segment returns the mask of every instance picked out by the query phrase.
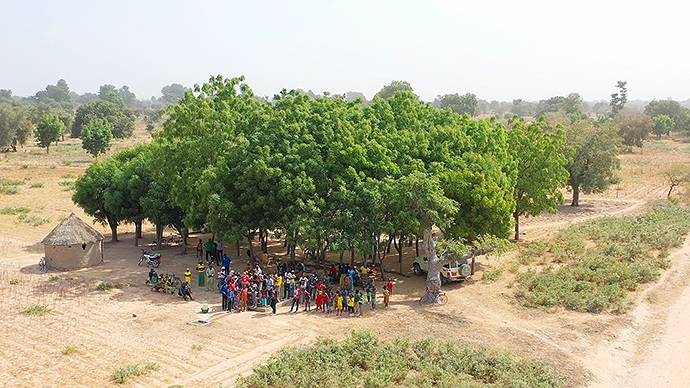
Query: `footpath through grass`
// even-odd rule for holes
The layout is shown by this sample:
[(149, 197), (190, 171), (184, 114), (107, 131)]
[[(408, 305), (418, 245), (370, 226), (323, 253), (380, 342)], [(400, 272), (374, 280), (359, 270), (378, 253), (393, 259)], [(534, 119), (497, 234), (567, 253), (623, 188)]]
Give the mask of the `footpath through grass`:
[(282, 349), (280, 353), (265, 364), (255, 368), (251, 376), (238, 378), (237, 386), (248, 388), (271, 387), (279, 388), (350, 387), (382, 388), (387, 387), (461, 387), (472, 388), (505, 387), (542, 388), (563, 386), (560, 377), (549, 367), (541, 363), (514, 359), (508, 354), (478, 349), (451, 341), (438, 342), (433, 339), (424, 339), (414, 342), (404, 338), (398, 338), (392, 343), (381, 345), (375, 333), (365, 329), (360, 331), (353, 330), (350, 336), (341, 342), (331, 339), (320, 338), (313, 347), (291, 347)]
[(562, 307), (572, 310), (596, 313), (604, 311), (624, 311), (628, 308), (624, 301), (629, 291), (635, 290), (640, 284), (657, 280), (660, 275), (659, 270), (670, 268), (669, 249), (681, 245), (690, 228), (690, 208), (680, 206), (670, 201), (658, 201), (651, 204), (649, 212), (641, 215), (620, 217), (607, 217), (574, 225), (558, 233), (555, 238), (533, 242), (518, 260), (524, 265), (537, 261), (542, 264), (551, 264), (540, 270), (532, 269), (518, 275), (519, 285), (515, 295), (527, 306)]

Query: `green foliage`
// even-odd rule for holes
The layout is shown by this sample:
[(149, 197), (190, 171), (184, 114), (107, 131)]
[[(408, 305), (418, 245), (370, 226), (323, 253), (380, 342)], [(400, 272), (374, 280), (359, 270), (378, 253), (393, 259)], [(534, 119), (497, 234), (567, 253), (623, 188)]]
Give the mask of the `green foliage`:
[(618, 81), (616, 86), (620, 92), (611, 94), (611, 98), (610, 102), (611, 108), (611, 116), (615, 117), (623, 110), (625, 105), (627, 102), (627, 81)]
[(437, 104), (440, 109), (450, 108), (455, 114), (474, 116), (477, 110), (478, 102), (475, 94), (467, 93), (462, 96), (456, 93), (454, 94), (449, 94), (442, 96), (438, 96), (433, 104)]
[(616, 122), (619, 126), (619, 134), (623, 140), (623, 144), (632, 147), (642, 147), (643, 141), (647, 139), (649, 132), (654, 128), (655, 124), (649, 116), (641, 112), (623, 111), (618, 114), (615, 118)]
[[(681, 244), (685, 235), (690, 231), (690, 209), (678, 206), (669, 201), (660, 201), (653, 204), (651, 212), (645, 214), (618, 218), (607, 217), (574, 225), (562, 231), (551, 241), (530, 244), (524, 256), (543, 255), (551, 254), (554, 262), (563, 263), (559, 268), (548, 266), (541, 271), (531, 270), (518, 275), (520, 285), (515, 294), (528, 306), (561, 307), (578, 311), (596, 312), (626, 309), (622, 302), (628, 291), (637, 289), (639, 285), (656, 280), (660, 276), (659, 269), (669, 269), (668, 249)], [(585, 240), (592, 241), (596, 246), (585, 251)], [(653, 249), (661, 252), (655, 258), (652, 254)]]
[(409, 83), (405, 81), (397, 81), (393, 80), (389, 85), (385, 85), (374, 97), (374, 98), (378, 97), (384, 100), (387, 100), (394, 96), (398, 92), (411, 92), (414, 90)]
[(78, 352), (78, 347), (74, 345), (65, 345), (61, 351), (63, 355), (67, 355)]
[(99, 154), (103, 154), (111, 147), (111, 140), (113, 136), (112, 131), (112, 125), (104, 120), (96, 120), (90, 122), (84, 126), (81, 133), (82, 141), (82, 148), (97, 158)]
[(0, 103), (0, 152), (10, 146), (15, 152), (18, 145), (24, 145), (29, 138), (33, 130), (33, 126), (31, 122), (28, 108), (18, 101), (9, 99), (3, 99)]
[(50, 276), (49, 281), (53, 282), (59, 280), (59, 277), (55, 275), (51, 275), (53, 276)]
[(40, 188), (44, 187), (44, 182), (34, 182), (30, 184), (30, 188)]
[(12, 285), (16, 285), (20, 283), (20, 279), (16, 278), (12, 279), (11, 279), (9, 283)]
[(29, 224), (33, 226), (37, 226), (45, 224), (50, 222), (51, 218), (50, 217), (44, 218), (33, 216), (30, 217), (25, 214), (20, 214), (17, 219), (16, 223), (25, 223)]
[(0, 193), (9, 194), (7, 195), (16, 194), (20, 192), (20, 190), (18, 187), (14, 186), (0, 186)]
[(295, 347), (282, 349), (278, 355), (270, 359), (268, 363), (255, 368), (252, 375), (238, 378), (236, 386), (245, 388), (264, 387), (311, 387), (318, 386), (341, 387), (457, 387), (461, 386), (472, 387), (496, 386), (507, 387), (563, 387), (560, 377), (550, 368), (543, 364), (525, 360), (517, 360), (509, 355), (483, 349), (478, 349), (451, 341), (437, 341), (428, 338), (413, 342), (401, 337), (388, 344), (381, 344), (375, 334), (367, 330), (353, 331), (350, 336), (341, 342), (330, 339), (319, 338), (313, 347)]
[(8, 215), (25, 214), (31, 211), (31, 209), (30, 208), (22, 207), (15, 207), (7, 206), (1, 209), (0, 210), (0, 214)]
[(568, 177), (568, 172), (565, 167), (569, 162), (564, 153), (573, 151), (566, 146), (566, 139), (565, 132), (559, 127), (555, 129), (547, 125), (544, 119), (525, 125), (524, 120), (514, 118), (508, 123), (512, 128), (508, 131), (510, 148), (509, 152), (517, 163), (517, 181), (514, 187), (513, 196), (515, 207), (513, 214), (516, 223), (514, 239), (519, 241), (519, 217), (524, 216), (537, 216), (545, 210), (554, 213), (558, 205), (563, 203), (563, 195), (560, 189), (566, 185)]
[(113, 287), (114, 286), (110, 283), (100, 283), (96, 288), (97, 291), (107, 291), (112, 289)]
[(20, 312), (25, 315), (30, 316), (42, 316), (51, 312), (53, 310), (44, 305), (32, 305), (32, 306), (22, 309)]
[(135, 115), (127, 109), (121, 110), (114, 104), (108, 101), (103, 100), (99, 100), (84, 104), (77, 109), (73, 123), (71, 137), (82, 137), (83, 127), (90, 123), (100, 120), (105, 120), (110, 124), (113, 137), (118, 138), (123, 138), (130, 137), (134, 130)]
[(652, 130), (652, 133), (657, 136), (657, 139), (660, 139), (662, 135), (669, 135), (671, 130), (674, 128), (675, 124), (674, 119), (666, 115), (661, 114), (652, 118), (654, 126)]
[(608, 119), (595, 123), (589, 120), (578, 120), (566, 127), (567, 144), (571, 151), (565, 154), (571, 160), (566, 167), (569, 173), (568, 184), (573, 190), (572, 206), (579, 206), (579, 195), (581, 191), (586, 194), (603, 192), (609, 186), (612, 179), (621, 166), (618, 157), (619, 147), (621, 140), (617, 133), (617, 129), (612, 120)]
[(505, 269), (501, 268), (497, 268), (493, 270), (485, 270), (482, 275), (482, 280), (484, 281), (491, 282), (496, 280), (501, 276)]
[(156, 371), (160, 369), (160, 366), (156, 363), (147, 363), (145, 367), (141, 368), (138, 364), (134, 364), (130, 365), (120, 368), (116, 369), (113, 374), (113, 378), (116, 383), (122, 384), (126, 382), (130, 377), (135, 376), (143, 375), (152, 370)]
[(40, 147), (46, 148), (47, 154), (49, 152), (50, 143), (58, 141), (66, 130), (65, 124), (61, 121), (59, 117), (49, 114), (45, 114), (40, 119), (35, 130), (35, 135), (37, 142)]
[(671, 125), (671, 130), (678, 132), (686, 131), (690, 131), (690, 109), (682, 106), (677, 101), (669, 100), (656, 101), (656, 100), (649, 103), (644, 109), (644, 113), (654, 118), (658, 117), (662, 115), (666, 116), (672, 120)]

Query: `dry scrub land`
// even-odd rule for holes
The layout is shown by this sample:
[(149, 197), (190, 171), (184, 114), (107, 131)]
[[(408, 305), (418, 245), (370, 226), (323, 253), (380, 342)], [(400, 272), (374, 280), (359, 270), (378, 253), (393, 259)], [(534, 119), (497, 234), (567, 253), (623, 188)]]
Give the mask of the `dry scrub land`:
[[(512, 352), (516, 356), (544, 361), (564, 375), (568, 386), (628, 387), (649, 386), (679, 387), (687, 385), (690, 341), (682, 330), (690, 314), (683, 307), (690, 297), (687, 287), (690, 262), (688, 243), (671, 251), (672, 267), (655, 283), (646, 285), (628, 297), (631, 309), (625, 314), (594, 314), (523, 307), (514, 295), (516, 254), (526, 243), (517, 243), (514, 251), (502, 258), (479, 258), (475, 279), (462, 284), (447, 285), (449, 303), (444, 307), (420, 308), (417, 301), (424, 291), (424, 278), (397, 276), (389, 310), (366, 311), (363, 319), (329, 316), (317, 312), (290, 314), (285, 306), (279, 306), (277, 317), (261, 312), (225, 315), (202, 327), (187, 324), (202, 317), (200, 307), (206, 302), (217, 312), (220, 308), (220, 295), (194, 288), (195, 301), (188, 303), (168, 294), (152, 293), (144, 284), (147, 268), (137, 266), (140, 248), (133, 245), (132, 226), (121, 227), (121, 243), (106, 243), (104, 265), (76, 271), (36, 273), (36, 264), (42, 255), (41, 239), (63, 218), (73, 211), (88, 223), (91, 219), (71, 202), (70, 183), (82, 174), (91, 160), (79, 146), (78, 140), (69, 140), (46, 152), (42, 149), (29, 145), (18, 152), (0, 155), (0, 178), (16, 182), (17, 194), (0, 194), (0, 208), (15, 209), (0, 215), (0, 330), (0, 382), (12, 387), (55, 387), (162, 386), (207, 387), (232, 386), (238, 374), (246, 374), (284, 346), (311, 345), (319, 335), (342, 339), (352, 329), (369, 328), (384, 340), (396, 337), (452, 339)], [(582, 196), (580, 208), (561, 207), (558, 214), (526, 219), (523, 223), (524, 240), (531, 241), (550, 235), (569, 224), (596, 217), (641, 212), (648, 200), (665, 198), (668, 186), (662, 170), (675, 163), (690, 163), (690, 141), (649, 142), (644, 149), (621, 155), (623, 181), (601, 195)], [(180, 247), (164, 248), (160, 271), (182, 273), (186, 267), (194, 267), (194, 255), (182, 255)], [(149, 362), (159, 366), (118, 385), (112, 376), (116, 369), (135, 364), (143, 368)], [(281, 242), (274, 241), (268, 250), (275, 254), (285, 254)], [(409, 247), (405, 253), (406, 267), (411, 267), (415, 247)], [(497, 274), (499, 268), (505, 269), (494, 281), (482, 280), (485, 274)], [(153, 241), (153, 227), (146, 228), (144, 242)], [(113, 289), (96, 290), (100, 283), (112, 283)], [(35, 315), (37, 305), (46, 307), (43, 315)], [(128, 146), (128, 141), (114, 144), (114, 150)], [(680, 189), (673, 196), (687, 198), (687, 193)], [(138, 130), (136, 143), (148, 135)], [(391, 254), (389, 267), (394, 268), (397, 261)], [(109, 229), (95, 225), (105, 235)], [(243, 260), (232, 260), (239, 267)]]

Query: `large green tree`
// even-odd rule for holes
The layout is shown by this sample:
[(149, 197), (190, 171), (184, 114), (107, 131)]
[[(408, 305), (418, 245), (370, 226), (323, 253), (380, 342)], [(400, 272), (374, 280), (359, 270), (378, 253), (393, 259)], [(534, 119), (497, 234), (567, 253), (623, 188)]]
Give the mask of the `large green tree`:
[(101, 154), (103, 154), (110, 149), (112, 134), (112, 126), (106, 120), (96, 120), (90, 122), (82, 128), (82, 148), (92, 155), (96, 158)]
[(384, 86), (374, 97), (378, 97), (387, 100), (389, 99), (398, 92), (412, 92), (413, 90), (412, 86), (406, 81), (398, 81), (394, 80), (389, 84)]
[(619, 127), (619, 135), (623, 140), (623, 144), (630, 147), (642, 147), (644, 140), (646, 140), (650, 131), (654, 128), (654, 124), (651, 118), (645, 114), (646, 113), (630, 111), (622, 111), (614, 118)]
[(675, 127), (674, 119), (666, 115), (660, 113), (660, 115), (653, 117), (652, 120), (654, 124), (652, 131), (653, 134), (656, 135), (657, 139), (661, 139), (662, 135), (669, 135), (671, 130)]
[(564, 153), (573, 151), (567, 149), (565, 131), (559, 127), (548, 126), (544, 120), (527, 124), (521, 119), (514, 118), (509, 124), (511, 128), (508, 132), (509, 138), (509, 149), (512, 156), (517, 163), (517, 180), (514, 187), (513, 196), (515, 203), (515, 209), (513, 213), (514, 223), (514, 239), (519, 241), (520, 229), (520, 216), (539, 216), (544, 210), (555, 213), (558, 205), (563, 203), (563, 195), (560, 189), (564, 187), (568, 180), (568, 171), (565, 167), (568, 161)]
[(48, 114), (43, 116), (42, 116), (36, 126), (35, 135), (37, 142), (40, 147), (46, 148), (46, 152), (49, 153), (50, 143), (58, 141), (66, 129), (64, 124), (59, 117)]
[(33, 126), (30, 119), (29, 109), (19, 101), (5, 99), (0, 104), (0, 150), (10, 146), (15, 153), (18, 145), (24, 145), (31, 135), (33, 131)]
[(462, 96), (456, 93), (454, 94), (449, 94), (442, 96), (438, 96), (436, 102), (440, 109), (444, 109), (449, 108), (455, 113), (462, 115), (466, 114), (473, 117), (477, 112), (478, 101), (475, 94), (467, 93)]
[(669, 117), (673, 120), (673, 125), (672, 130), (677, 132), (690, 131), (690, 109), (680, 105), (677, 101), (669, 100), (665, 100), (657, 101), (655, 100), (650, 102), (646, 107), (645, 105), (644, 113), (654, 118), (660, 115), (665, 115)]
[(111, 230), (111, 242), (118, 242), (117, 227), (123, 221), (120, 217), (117, 201), (123, 197), (113, 191), (113, 178), (117, 172), (119, 166), (111, 160), (101, 162), (95, 160), (82, 176), (78, 178), (75, 184), (75, 191), (72, 197), (73, 202), (83, 209), (85, 213), (93, 217), (95, 221), (109, 226)]
[(620, 167), (620, 162), (618, 158), (618, 154), (621, 143), (621, 139), (618, 135), (617, 125), (609, 119), (595, 123), (590, 120), (579, 120), (566, 127), (567, 145), (572, 149), (565, 153), (571, 162), (566, 166), (569, 173), (568, 184), (572, 189), (573, 196), (571, 206), (579, 206), (579, 200), (581, 191), (586, 194), (602, 192), (607, 189)]
[(131, 136), (134, 130), (134, 126), (135, 118), (131, 111), (127, 110), (123, 111), (119, 110), (116, 105), (108, 101), (103, 100), (99, 100), (84, 104), (77, 109), (73, 123), (71, 137), (81, 137), (82, 127), (90, 122), (97, 120), (105, 120), (109, 122), (112, 127), (112, 133), (115, 138), (125, 138)]

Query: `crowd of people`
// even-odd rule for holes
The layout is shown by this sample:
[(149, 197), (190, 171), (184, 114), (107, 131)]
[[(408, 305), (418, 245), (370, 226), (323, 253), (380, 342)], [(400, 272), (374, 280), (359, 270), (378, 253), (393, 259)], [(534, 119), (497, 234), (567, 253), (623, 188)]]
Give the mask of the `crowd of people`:
[[(218, 250), (211, 247), (204, 252), (212, 252), (205, 257), (200, 255), (196, 269), (199, 288), (220, 293), (222, 310), (233, 312), (242, 312), (270, 306), (272, 315), (276, 315), (278, 303), (289, 302), (291, 313), (314, 311), (337, 316), (362, 317), (365, 309), (377, 310), (378, 295), (382, 294), (384, 308), (388, 308), (393, 285), (390, 278), (380, 291), (376, 285), (377, 271), (364, 263), (359, 269), (342, 262), (339, 266), (332, 265), (327, 273), (322, 276), (308, 272), (304, 260), (292, 261), (284, 264), (278, 259), (275, 270), (269, 274), (259, 265), (251, 267), (249, 261), (243, 271), (230, 270), (230, 259), (223, 255), (219, 261), (220, 269), (216, 272), (213, 266)], [(178, 295), (186, 299), (193, 300), (191, 287), (192, 273), (188, 267), (184, 274), (184, 280), (177, 290)]]

